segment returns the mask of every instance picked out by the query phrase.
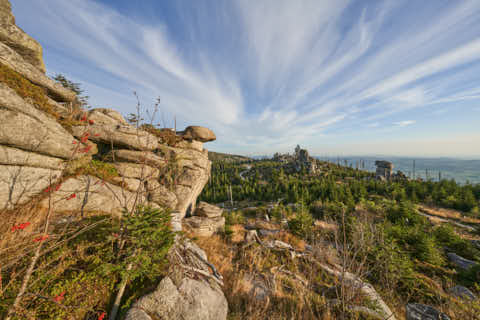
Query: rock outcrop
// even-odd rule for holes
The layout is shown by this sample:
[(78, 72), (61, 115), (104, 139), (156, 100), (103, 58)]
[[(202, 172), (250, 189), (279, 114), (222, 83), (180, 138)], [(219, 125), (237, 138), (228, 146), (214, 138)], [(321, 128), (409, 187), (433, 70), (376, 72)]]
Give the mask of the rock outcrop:
[(42, 48), (39, 43), (28, 35), (15, 24), (15, 18), (12, 13), (10, 2), (7, 0), (0, 0), (0, 41), (10, 47), (15, 49), (15, 51), (23, 57), (23, 59), (44, 73), (46, 72), (45, 66), (43, 60)]
[[(210, 177), (211, 163), (208, 158), (208, 151), (203, 148), (203, 143), (215, 140), (215, 134), (209, 129), (197, 126), (188, 127), (182, 132), (145, 126), (138, 127), (129, 124), (118, 111), (101, 108), (74, 114), (69, 111), (68, 103), (76, 100), (75, 93), (46, 76), (41, 46), (16, 26), (9, 1), (0, 0), (0, 65), (6, 77), (0, 78), (0, 209), (15, 209), (34, 199), (38, 209), (49, 208), (59, 220), (97, 215), (121, 216), (126, 211), (133, 211), (139, 204), (171, 210), (173, 231), (181, 231), (185, 216), (197, 211), (198, 227), (203, 230), (206, 221), (208, 230), (215, 232), (223, 228), (225, 221), (219, 208), (203, 203), (195, 211), (197, 199)], [(126, 319), (194, 319), (225, 320), (228, 308), (222, 289), (222, 277), (208, 261), (205, 252), (189, 241), (181, 242), (178, 237), (169, 257), (172, 266), (170, 274), (161, 281), (155, 292), (139, 299)], [(8, 76), (14, 76), (23, 87), (16, 87), (15, 81), (9, 82)], [(19, 89), (31, 90), (26, 94)]]
[(128, 312), (125, 320), (151, 320), (155, 319), (176, 320), (225, 320), (228, 312), (228, 306), (227, 301), (221, 289), (221, 276), (217, 274), (215, 269), (210, 273), (213, 266), (208, 263), (205, 252), (193, 243), (187, 241), (182, 244), (178, 244), (172, 248), (170, 254), (175, 257), (171, 258), (170, 274), (161, 281), (154, 292), (139, 299)]
[(375, 161), (375, 165), (377, 166), (376, 171), (376, 178), (382, 180), (389, 180), (392, 176), (392, 172), (394, 167), (392, 163), (388, 161), (380, 160), (379, 161)]
[(406, 319), (409, 320), (450, 320), (450, 318), (445, 314), (437, 310), (432, 307), (426, 305), (415, 303), (411, 303), (406, 305)]

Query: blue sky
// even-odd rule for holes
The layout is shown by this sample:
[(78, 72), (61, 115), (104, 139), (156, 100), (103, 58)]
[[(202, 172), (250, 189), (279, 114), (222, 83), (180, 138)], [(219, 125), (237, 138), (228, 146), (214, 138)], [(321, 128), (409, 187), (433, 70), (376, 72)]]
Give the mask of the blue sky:
[(134, 91), (138, 92), (143, 108), (151, 108), (157, 96), (161, 98), (161, 113), (155, 121), (172, 128), (176, 116), (178, 129), (190, 125), (203, 125), (215, 131), (218, 140), (205, 146), (212, 150), (252, 155), (291, 151), (297, 143), (308, 148), (311, 154), (324, 156), (382, 154), (387, 155), (480, 157), (480, 1), (416, 0), (313, 1), (289, 0), (198, 0), (152, 1), (110, 0), (11, 0), (18, 25), (42, 44), (48, 74), (62, 73), (84, 86), (93, 107), (112, 107), (125, 114), (135, 111)]

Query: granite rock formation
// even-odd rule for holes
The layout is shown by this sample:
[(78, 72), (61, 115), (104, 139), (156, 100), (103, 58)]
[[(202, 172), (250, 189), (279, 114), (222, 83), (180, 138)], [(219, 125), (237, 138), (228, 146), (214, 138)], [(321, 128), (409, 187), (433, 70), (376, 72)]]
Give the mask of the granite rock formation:
[(375, 165), (377, 166), (376, 173), (376, 178), (382, 180), (390, 180), (392, 176), (392, 172), (394, 167), (392, 163), (388, 161), (380, 160), (379, 161), (375, 161)]
[[(28, 96), (12, 83), (4, 80), (0, 81), (0, 210), (14, 210), (31, 203), (39, 209), (51, 208), (55, 218), (71, 220), (97, 214), (119, 216), (141, 204), (157, 208), (169, 208), (172, 213), (172, 228), (176, 231), (181, 231), (183, 218), (189, 213), (198, 212), (197, 218), (214, 220), (218, 223), (215, 231), (225, 224), (220, 210), (202, 202), (199, 210), (195, 210), (198, 197), (210, 176), (211, 164), (208, 158), (208, 151), (203, 148), (203, 143), (215, 140), (215, 134), (207, 128), (192, 125), (181, 132), (130, 125), (116, 110), (102, 108), (72, 113), (67, 106), (77, 99), (75, 93), (46, 76), (41, 46), (15, 25), (15, 21), (9, 0), (0, 0), (0, 68), (9, 75), (2, 78), (14, 77), (35, 94)], [(178, 240), (171, 250), (183, 255), (183, 261), (178, 261), (176, 255), (169, 257), (175, 272), (162, 281), (155, 292), (139, 300), (129, 314), (130, 319), (151, 319), (142, 313), (146, 310), (155, 318), (170, 319), (226, 319), (228, 305), (221, 288), (221, 277), (208, 261), (204, 252), (193, 244)], [(159, 299), (164, 303), (165, 313), (155, 301)], [(46, 210), (38, 210), (40, 215)]]

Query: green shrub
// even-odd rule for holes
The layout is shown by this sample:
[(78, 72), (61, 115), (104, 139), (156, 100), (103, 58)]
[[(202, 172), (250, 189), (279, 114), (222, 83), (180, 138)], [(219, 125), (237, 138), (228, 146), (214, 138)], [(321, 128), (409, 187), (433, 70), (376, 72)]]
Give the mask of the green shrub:
[(308, 212), (304, 211), (297, 213), (295, 217), (288, 221), (288, 226), (292, 234), (293, 234), (302, 238), (307, 238), (312, 234), (313, 228), (313, 222), (314, 222), (313, 218)]
[(473, 246), (471, 242), (463, 239), (456, 233), (451, 225), (447, 224), (444, 224), (439, 226), (434, 229), (433, 233), (437, 241), (441, 247), (447, 247), (461, 256), (469, 259), (473, 259), (479, 256), (480, 252)]

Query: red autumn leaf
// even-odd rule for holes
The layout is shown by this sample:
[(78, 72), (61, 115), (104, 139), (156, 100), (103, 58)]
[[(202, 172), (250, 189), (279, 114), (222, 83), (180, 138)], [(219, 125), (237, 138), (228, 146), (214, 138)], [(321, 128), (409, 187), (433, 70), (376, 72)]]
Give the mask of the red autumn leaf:
[(65, 291), (63, 291), (63, 292), (53, 298), (53, 299), (55, 302), (59, 302), (63, 300), (64, 298)]
[(20, 223), (22, 224), (12, 226), (11, 231), (13, 232), (17, 230), (22, 230), (24, 229), (31, 224), (30, 222), (26, 222), (24, 223)]
[(87, 117), (86, 119), (86, 115), (82, 115), (84, 116), (79, 120), (82, 121), (86, 121)]
[(90, 125), (94, 124), (94, 121), (92, 120), (87, 121), (90, 123), (88, 124), (92, 124)]
[(40, 242), (45, 240), (49, 238), (49, 235), (43, 235), (45, 236), (38, 237), (34, 239), (34, 242)]
[(77, 141), (73, 141), (72, 144), (75, 144), (73, 145), (77, 144)]
[(70, 200), (76, 197), (76, 194), (74, 193), (70, 195), (66, 200)]
[(23, 230), (24, 229), (32, 223), (28, 222), (25, 222), (27, 223), (22, 223), (18, 226), (18, 230), (19, 229)]
[(51, 191), (51, 187), (49, 187), (45, 189), (45, 190), (43, 191), (47, 193)]
[(97, 137), (101, 135), (98, 133), (97, 132), (94, 136), (95, 136)]
[(106, 314), (106, 312), (103, 312), (98, 318), (98, 320), (103, 320), (105, 318)]
[(58, 191), (60, 188), (62, 184), (59, 184), (55, 187), (55, 191)]

